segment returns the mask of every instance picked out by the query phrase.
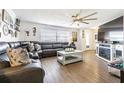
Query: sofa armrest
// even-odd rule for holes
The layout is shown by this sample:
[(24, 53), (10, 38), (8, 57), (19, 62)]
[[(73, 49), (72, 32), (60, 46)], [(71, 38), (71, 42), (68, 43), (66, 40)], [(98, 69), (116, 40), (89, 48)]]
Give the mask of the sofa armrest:
[(15, 67), (7, 68), (0, 70), (0, 82), (3, 83), (42, 83), (43, 81), (43, 80), (45, 73), (41, 66), (41, 64), (37, 63), (30, 63), (32, 64), (28, 64), (24, 66)]
[(32, 53), (34, 52), (29, 52), (29, 57), (32, 59), (39, 59), (39, 56), (37, 52)]
[(121, 74), (120, 77), (120, 82), (123, 83), (124, 83), (124, 69), (121, 69), (120, 74)]

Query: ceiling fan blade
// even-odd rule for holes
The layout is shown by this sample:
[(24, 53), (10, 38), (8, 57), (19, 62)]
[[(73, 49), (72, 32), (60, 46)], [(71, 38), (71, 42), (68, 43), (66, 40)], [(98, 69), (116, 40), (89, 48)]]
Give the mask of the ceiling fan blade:
[(82, 19), (85, 20), (97, 20), (97, 18), (90, 18), (88, 19)]
[(88, 15), (82, 18), (86, 18), (94, 15), (98, 13), (96, 12), (93, 13)]
[(81, 23), (90, 24), (87, 22), (83, 22)]

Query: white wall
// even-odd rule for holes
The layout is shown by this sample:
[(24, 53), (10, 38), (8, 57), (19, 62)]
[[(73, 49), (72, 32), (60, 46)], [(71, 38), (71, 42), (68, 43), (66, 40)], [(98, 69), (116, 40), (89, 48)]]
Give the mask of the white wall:
[[(20, 40), (27, 41), (43, 41), (41, 39), (41, 35), (43, 32), (44, 31), (69, 31), (71, 33), (72, 29), (61, 27), (47, 25), (35, 23), (26, 21), (21, 21), (20, 32), (21, 30), (20, 34), (21, 38), (20, 36)], [(36, 35), (37, 36), (33, 36), (33, 29), (31, 28), (36, 27), (37, 28)], [(29, 36), (27, 36), (25, 31), (29, 31), (29, 33), (30, 31)], [(70, 36), (71, 39), (71, 34)]]
[[(21, 31), (20, 34), (20, 40), (23, 41), (40, 41), (40, 34), (41, 36), (40, 32), (43, 30), (40, 24), (30, 23), (32, 22), (21, 21), (20, 30)], [(37, 36), (33, 36), (33, 31), (32, 33), (33, 29), (31, 28), (36, 27), (37, 28), (36, 32), (37, 30), (36, 35)], [(27, 36), (25, 31), (29, 31), (29, 36)]]
[[(18, 41), (19, 39), (19, 32), (16, 33), (18, 34), (17, 37), (12, 37), (10, 34), (6, 36), (3, 34), (3, 25), (6, 23), (2, 21), (2, 9), (0, 9), (0, 16), (1, 14), (0, 19), (0, 34), (1, 32), (0, 42), (5, 41), (5, 42), (14, 41)], [(12, 10), (8, 9), (6, 9), (6, 10), (12, 18), (12, 19), (15, 24), (15, 20), (16, 16)], [(15, 30), (12, 31), (15, 32)]]
[(83, 47), (82, 44), (83, 46), (82, 42), (83, 44), (82, 39), (83, 41), (82, 36), (82, 31), (83, 30), (79, 29), (75, 32), (77, 32), (77, 42), (75, 42), (76, 46), (77, 49), (82, 50), (83, 50)]

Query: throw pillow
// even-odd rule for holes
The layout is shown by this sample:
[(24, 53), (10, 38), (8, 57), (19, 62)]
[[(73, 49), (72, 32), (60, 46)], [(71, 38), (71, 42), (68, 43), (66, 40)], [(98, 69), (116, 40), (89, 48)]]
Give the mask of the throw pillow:
[(39, 44), (35, 44), (35, 48), (37, 51), (41, 50), (41, 46)]
[(19, 48), (15, 49), (9, 48), (7, 50), (7, 54), (10, 60), (10, 65), (11, 67), (18, 66), (26, 64), (31, 63), (31, 61), (29, 57), (28, 53), (26, 49)]
[(29, 52), (31, 52), (35, 50), (34, 45), (33, 43), (30, 43), (28, 49), (29, 47), (28, 51), (29, 49)]

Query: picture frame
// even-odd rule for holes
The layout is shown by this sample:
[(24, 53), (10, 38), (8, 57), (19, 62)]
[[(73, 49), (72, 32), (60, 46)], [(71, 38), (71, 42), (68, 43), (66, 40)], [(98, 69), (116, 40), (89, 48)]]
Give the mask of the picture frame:
[(15, 32), (15, 37), (17, 37), (17, 33), (18, 34), (16, 30)]
[(82, 38), (85, 38), (85, 31), (83, 29), (82, 34)]
[(9, 25), (9, 28), (14, 29), (14, 23), (11, 16), (9, 14), (4, 8), (2, 11), (2, 21)]
[(0, 33), (0, 39), (1, 37), (1, 31)]
[(15, 30), (20, 32), (20, 27), (19, 29), (20, 25), (20, 19), (16, 18), (15, 25), (14, 23), (14, 28)]
[(8, 12), (4, 9), (2, 11), (2, 21), (3, 21), (7, 24), (9, 24), (10, 20), (10, 16)]
[(6, 24), (4, 24), (2, 30), (3, 28), (3, 33), (6, 37), (9, 33), (8, 25)]
[(1, 21), (2, 17), (2, 11), (0, 11), (0, 28), (2, 25), (2, 19)]
[(19, 26), (15, 25), (14, 28), (16, 31), (20, 32)]
[(72, 40), (73, 42), (77, 42), (77, 32), (72, 32)]
[(0, 28), (2, 26), (2, 22), (0, 20)]
[(16, 18), (16, 20), (15, 24), (18, 26), (20, 26), (20, 19)]
[(14, 23), (11, 17), (9, 19), (9, 25), (11, 29), (14, 29)]

